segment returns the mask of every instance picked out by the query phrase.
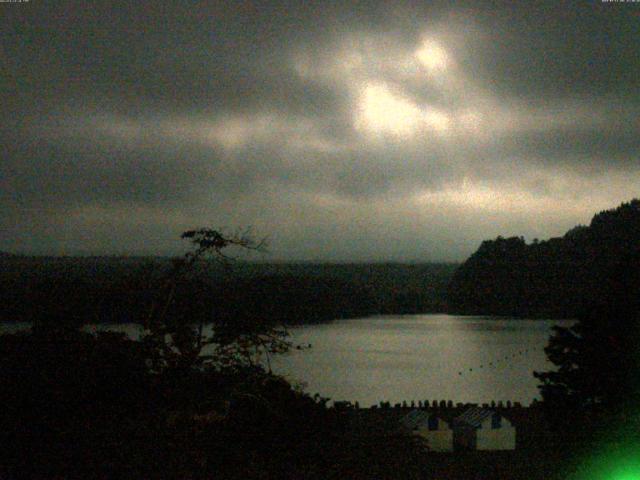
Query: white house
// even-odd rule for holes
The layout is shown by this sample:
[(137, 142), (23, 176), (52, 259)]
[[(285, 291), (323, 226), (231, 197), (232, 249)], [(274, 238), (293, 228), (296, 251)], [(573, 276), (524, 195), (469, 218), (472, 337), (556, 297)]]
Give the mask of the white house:
[(428, 447), (432, 451), (453, 451), (453, 431), (448, 422), (443, 419), (435, 413), (422, 410), (413, 410), (401, 419), (401, 425), (407, 430), (426, 439)]
[(514, 450), (516, 442), (516, 430), (509, 420), (496, 411), (485, 409), (478, 407), (472, 407), (454, 419), (453, 424), (455, 448), (461, 450)]

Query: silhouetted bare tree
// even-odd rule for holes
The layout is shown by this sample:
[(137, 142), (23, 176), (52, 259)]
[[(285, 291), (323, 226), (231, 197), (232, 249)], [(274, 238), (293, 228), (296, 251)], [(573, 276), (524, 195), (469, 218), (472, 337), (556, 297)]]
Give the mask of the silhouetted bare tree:
[[(288, 334), (284, 326), (278, 325), (265, 315), (252, 318), (216, 318), (215, 312), (207, 312), (196, 317), (172, 315), (171, 307), (178, 300), (180, 284), (188, 279), (190, 287), (194, 285), (192, 277), (200, 262), (214, 261), (226, 264), (235, 259), (228, 251), (265, 251), (267, 243), (266, 239), (256, 240), (249, 230), (232, 234), (225, 234), (218, 230), (204, 228), (183, 232), (182, 238), (190, 241), (194, 249), (175, 261), (171, 270), (158, 290), (158, 297), (152, 306), (144, 324), (148, 332), (143, 341), (150, 348), (152, 369), (158, 371), (168, 368), (208, 367), (218, 369), (232, 367), (252, 366), (265, 355), (268, 366), (270, 354), (287, 352), (291, 345), (287, 340)], [(207, 326), (211, 326), (211, 332), (207, 333)], [(212, 294), (209, 290), (202, 294)]]

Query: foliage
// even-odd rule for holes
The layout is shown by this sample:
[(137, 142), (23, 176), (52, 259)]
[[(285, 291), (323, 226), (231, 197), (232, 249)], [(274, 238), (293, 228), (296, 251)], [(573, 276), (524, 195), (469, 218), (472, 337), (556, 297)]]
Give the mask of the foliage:
[[(158, 295), (144, 324), (148, 332), (141, 341), (148, 347), (152, 370), (159, 372), (165, 369), (214, 368), (219, 369), (253, 365), (264, 356), (286, 352), (290, 346), (285, 328), (279, 327), (267, 315), (257, 316), (250, 319), (235, 318), (231, 319), (219, 318), (212, 312), (201, 311), (199, 315), (188, 315), (194, 311), (188, 309), (171, 310), (180, 300), (181, 286), (194, 286), (193, 273), (199, 262), (209, 257), (218, 262), (227, 262), (231, 258), (224, 252), (230, 248), (261, 251), (265, 246), (265, 241), (255, 241), (248, 233), (225, 235), (216, 230), (200, 229), (184, 232), (181, 238), (190, 240), (194, 248), (183, 257), (174, 261), (173, 267), (158, 290)], [(211, 324), (212, 332), (208, 335), (204, 329)]]
[(109, 463), (116, 464), (127, 454), (118, 446), (125, 441), (135, 453), (125, 464), (132, 468), (139, 462), (149, 461), (157, 452), (157, 444), (153, 442), (157, 429), (152, 419), (158, 410), (158, 395), (154, 394), (153, 379), (149, 376), (140, 344), (115, 333), (102, 333), (96, 336), (70, 328), (36, 328), (32, 331), (0, 336), (0, 445), (0, 478), (45, 478), (81, 476), (79, 471), (90, 477), (93, 467), (109, 471)]
[[(186, 318), (204, 315), (249, 320), (268, 311), (271, 318), (282, 324), (303, 324), (324, 322), (339, 318), (354, 318), (376, 314), (404, 314), (442, 312), (445, 308), (446, 287), (457, 265), (451, 264), (326, 264), (249, 262), (240, 260), (221, 262), (203, 259), (194, 266), (194, 270), (175, 285), (177, 290), (168, 312), (169, 316)], [(172, 270), (173, 261), (160, 257), (14, 257), (0, 259), (0, 322), (50, 321), (76, 323), (132, 323), (148, 318), (151, 306), (158, 297), (158, 290)]]
[(637, 406), (640, 399), (640, 352), (637, 347), (640, 342), (640, 254), (626, 255), (611, 271), (611, 277), (601, 277), (602, 289), (585, 301), (586, 306), (576, 323), (570, 327), (556, 327), (545, 350), (550, 361), (556, 366), (555, 370), (533, 374), (542, 382), (540, 389), (545, 405), (555, 422), (564, 425), (571, 421), (584, 430), (585, 421), (592, 426), (599, 421), (606, 423), (616, 422), (637, 416)]
[[(31, 330), (0, 336), (0, 458), (0, 478), (323, 478), (348, 476), (352, 478), (419, 478), (422, 448), (410, 437), (388, 436), (373, 440), (351, 433), (341, 413), (326, 406), (327, 399), (309, 396), (268, 371), (257, 361), (259, 354), (281, 353), (289, 347), (284, 331), (276, 326), (281, 317), (247, 315), (218, 317), (208, 302), (199, 303), (200, 297), (213, 291), (198, 282), (195, 274), (207, 256), (225, 265), (230, 259), (226, 249), (259, 249), (264, 245), (245, 235), (224, 235), (216, 231), (202, 229), (184, 233), (195, 249), (183, 258), (175, 261), (171, 269), (159, 272), (149, 268), (149, 279), (155, 294), (144, 298), (146, 334), (139, 342), (116, 333), (90, 334), (79, 327), (96, 319), (90, 312), (95, 298), (87, 295), (82, 303), (62, 306), (49, 315), (46, 307), (56, 304), (45, 302)], [(224, 302), (225, 290), (213, 300)], [(214, 324), (211, 333), (204, 328), (209, 322)]]
[(327, 399), (312, 397), (293, 388), (283, 379), (268, 373), (258, 366), (228, 369), (150, 372), (146, 367), (144, 347), (118, 334), (101, 334), (97, 336), (71, 329), (47, 329), (0, 336), (0, 399), (4, 408), (0, 411), (0, 478), (210, 478), (223, 479), (420, 478), (426, 462), (422, 448), (413, 438), (396, 435), (372, 435), (351, 430), (344, 412), (326, 408)]
[(575, 318), (583, 312), (586, 306), (585, 299), (605, 298), (611, 294), (613, 284), (616, 280), (615, 269), (623, 262), (636, 261), (636, 267), (640, 268), (636, 260), (640, 251), (640, 200), (633, 200), (612, 210), (601, 212), (595, 216), (588, 227), (579, 226), (567, 232), (563, 237), (527, 244), (522, 237), (502, 238), (483, 242), (479, 248), (455, 273), (449, 286), (449, 311), (470, 314), (485, 314), (556, 318)]

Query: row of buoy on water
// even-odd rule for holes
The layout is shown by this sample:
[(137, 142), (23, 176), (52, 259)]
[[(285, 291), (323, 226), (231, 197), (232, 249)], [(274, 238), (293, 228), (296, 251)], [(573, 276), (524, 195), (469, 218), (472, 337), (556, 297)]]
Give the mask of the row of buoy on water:
[[(488, 363), (488, 366), (492, 366), (491, 367), (495, 366), (503, 360), (508, 360), (512, 358), (516, 358), (517, 355), (521, 356), (529, 352), (529, 349), (524, 349), (510, 355), (506, 355), (503, 359), (499, 359)], [(479, 369), (484, 368), (484, 364), (480, 364)], [(459, 371), (457, 375), (463, 375), (463, 371)], [(475, 369), (469, 367), (468, 371), (471, 372)]]

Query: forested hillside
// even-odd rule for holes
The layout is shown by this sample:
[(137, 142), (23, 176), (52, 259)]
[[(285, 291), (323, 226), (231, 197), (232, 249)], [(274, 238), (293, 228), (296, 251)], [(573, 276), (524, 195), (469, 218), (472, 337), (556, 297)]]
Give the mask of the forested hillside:
[[(594, 216), (589, 226), (578, 226), (570, 230), (562, 237), (527, 244), (522, 237), (502, 238), (483, 242), (477, 251), (457, 269), (448, 288), (449, 311), (453, 313), (527, 316), (557, 318), (574, 318), (599, 301), (606, 301), (611, 292), (616, 290), (616, 283), (624, 284), (626, 290), (631, 285), (640, 286), (640, 279), (636, 273), (635, 278), (629, 279), (630, 272), (638, 272), (640, 268), (640, 200), (635, 199), (614, 209), (600, 212)], [(639, 267), (629, 269), (629, 264)]]
[[(443, 311), (447, 286), (456, 264), (270, 264), (235, 262), (226, 266), (213, 262), (203, 262), (193, 275), (181, 282), (171, 308), (174, 316), (186, 318), (200, 318), (204, 315), (233, 318), (258, 318), (268, 315), (272, 320), (290, 324), (310, 323), (375, 314), (421, 313)], [(103, 322), (138, 322), (148, 314), (172, 261), (166, 258), (84, 257), (33, 257), (5, 256), (0, 259), (0, 321), (57, 321), (70, 323)]]

